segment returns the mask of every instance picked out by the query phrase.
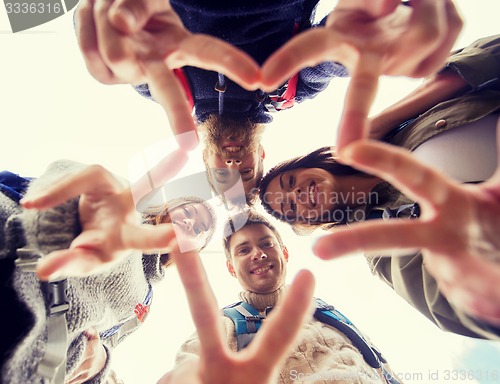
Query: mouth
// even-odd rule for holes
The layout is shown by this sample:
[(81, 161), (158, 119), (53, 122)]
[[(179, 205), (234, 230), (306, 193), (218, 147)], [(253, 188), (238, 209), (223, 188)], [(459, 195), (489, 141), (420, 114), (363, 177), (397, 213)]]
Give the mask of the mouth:
[(315, 182), (313, 181), (312, 181), (308, 189), (308, 192), (309, 200), (311, 203), (313, 208), (315, 207), (318, 201), (318, 188)]
[(223, 148), (228, 152), (234, 153), (239, 152), (242, 148), (242, 146), (228, 146)]
[(275, 267), (272, 265), (267, 265), (269, 266), (264, 266), (257, 268), (251, 270), (250, 272), (251, 274), (260, 275), (264, 274), (273, 269)]

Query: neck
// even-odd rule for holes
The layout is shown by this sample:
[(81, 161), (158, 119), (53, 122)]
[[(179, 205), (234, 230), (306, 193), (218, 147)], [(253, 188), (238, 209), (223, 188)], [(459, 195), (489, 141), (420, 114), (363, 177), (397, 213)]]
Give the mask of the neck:
[(267, 293), (257, 293), (249, 291), (244, 291), (240, 292), (239, 297), (242, 301), (252, 305), (254, 307), (259, 311), (263, 311), (268, 307), (274, 307), (280, 300), (283, 296), (286, 291), (287, 287), (284, 285), (275, 291)]

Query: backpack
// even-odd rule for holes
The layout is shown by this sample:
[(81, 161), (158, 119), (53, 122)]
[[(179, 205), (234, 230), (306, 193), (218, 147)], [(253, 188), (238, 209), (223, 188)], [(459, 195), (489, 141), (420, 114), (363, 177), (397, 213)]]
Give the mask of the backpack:
[[(360, 352), (365, 360), (372, 368), (381, 370), (387, 384), (399, 384), (398, 380), (386, 371), (383, 364), (387, 362), (379, 350), (373, 345), (367, 341), (363, 335), (350, 320), (334, 307), (328, 304), (319, 298), (315, 298), (316, 308), (314, 316), (317, 320), (338, 330), (348, 337), (354, 345)], [(248, 346), (261, 326), (263, 321), (272, 308), (266, 309), (266, 315), (262, 315), (251, 305), (245, 302), (240, 301), (223, 308), (224, 316), (230, 318), (234, 324), (235, 328), (238, 351)]]

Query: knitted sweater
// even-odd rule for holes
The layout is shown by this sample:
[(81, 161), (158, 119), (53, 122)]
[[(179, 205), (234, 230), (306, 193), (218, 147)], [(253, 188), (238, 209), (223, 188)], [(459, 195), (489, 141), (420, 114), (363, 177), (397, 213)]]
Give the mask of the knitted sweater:
[[(366, 363), (360, 352), (344, 334), (336, 329), (311, 317), (303, 326), (293, 350), (280, 367), (277, 383), (299, 383), (303, 382), (312, 383), (357, 383), (361, 384), (382, 383), (381, 373)], [(284, 295), (287, 288), (283, 286), (276, 291), (268, 294), (259, 294), (245, 290), (238, 295), (241, 300), (254, 306), (262, 315), (267, 307), (274, 307)], [(176, 366), (195, 355), (199, 357), (200, 349), (200, 342), (196, 332), (181, 346), (176, 359)], [(230, 318), (224, 317), (225, 337), (228, 345), (233, 351), (237, 351), (237, 345), (234, 325)]]
[[(135, 305), (143, 302), (149, 290), (149, 284), (163, 278), (163, 270), (156, 255), (141, 256), (139, 252), (131, 251), (125, 258), (102, 273), (82, 278), (68, 278), (69, 286), (68, 298), (70, 306), (66, 315), (68, 324), (68, 347), (66, 371), (68, 374), (81, 365), (88, 338), (82, 333), (90, 328), (94, 328), (100, 333), (105, 331), (133, 316)], [(78, 199), (73, 199), (58, 207), (44, 211), (30, 210), (23, 210), (12, 200), (0, 192), (0, 258), (15, 258), (15, 250), (23, 246), (40, 251), (45, 255), (54, 250), (67, 248), (80, 231), (78, 211)], [(47, 313), (46, 302), (40, 282), (35, 273), (25, 272), (16, 267), (12, 276), (11, 287), (17, 295), (18, 301), (30, 318), (27, 327), (19, 336), (18, 342), (5, 361), (1, 374), (1, 382), (5, 384), (34, 383), (41, 383), (42, 379), (36, 372), (37, 366), (44, 354), (47, 337)], [(45, 174), (31, 183), (27, 192), (28, 195), (42, 190), (65, 174), (80, 169), (82, 165), (66, 161), (60, 161), (51, 165)], [(125, 334), (116, 334), (102, 340), (108, 356), (105, 368), (90, 383), (102, 383), (108, 372), (110, 359), (110, 350), (138, 327)]]
[[(301, 31), (311, 27), (315, 7), (319, 0), (256, 0), (245, 0), (236, 2), (188, 0), (172, 0), (171, 4), (188, 30), (194, 33), (203, 33), (219, 38), (235, 46), (248, 54), (261, 65), (275, 51), (294, 36), (294, 29), (298, 24)], [(266, 101), (254, 91), (247, 91), (229, 79), (224, 79), (227, 89), (221, 96), (223, 100), (223, 114), (250, 119), (256, 123), (269, 123), (272, 119), (265, 106)], [(219, 93), (213, 87), (219, 80), (218, 73), (188, 66), (183, 68), (187, 78), (194, 102), (194, 109), (198, 122), (203, 122), (210, 114), (219, 113)], [(333, 77), (347, 77), (347, 70), (339, 63), (325, 62), (311, 68), (306, 68), (300, 71), (295, 100), (297, 102), (312, 98), (325, 89)], [(141, 95), (152, 99), (147, 83), (134, 87)]]

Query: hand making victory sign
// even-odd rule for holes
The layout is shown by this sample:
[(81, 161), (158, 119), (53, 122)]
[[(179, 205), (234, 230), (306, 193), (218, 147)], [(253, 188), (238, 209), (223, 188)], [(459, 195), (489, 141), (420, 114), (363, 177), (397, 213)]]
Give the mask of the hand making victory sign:
[(166, 374), (159, 380), (158, 384), (231, 384), (272, 383), (279, 363), (289, 350), (295, 338), (298, 334), (306, 317), (310, 312), (314, 287), (314, 278), (310, 272), (302, 271), (297, 275), (281, 305), (272, 312), (252, 343), (245, 349), (239, 352), (231, 352), (224, 339), (221, 323), (222, 319), (213, 293), (210, 288), (205, 271), (197, 253), (191, 252), (180, 254), (173, 252), (172, 254), (186, 292), (191, 312), (200, 340), (201, 350), (200, 357), (194, 357)]
[(352, 78), (347, 93), (336, 145), (339, 152), (352, 141), (369, 136), (369, 124), (367, 119), (377, 88), (379, 75), (403, 75), (413, 77), (421, 77), (426, 76), (440, 69), (448, 55), (462, 27), (462, 22), (451, 0), (415, 0), (404, 5), (398, 0), (340, 0), (328, 17), (325, 27), (312, 29), (300, 34), (273, 54), (264, 65), (262, 71), (262, 81), (264, 89), (272, 89), (295, 73), (302, 67), (314, 65), (323, 61), (338, 61), (347, 67)]
[(390, 145), (374, 142), (360, 141), (347, 147), (343, 154), (344, 160), (355, 167), (383, 178), (420, 204), (421, 210), (420, 218), (415, 220), (395, 219), (386, 221), (376, 220), (336, 229), (334, 233), (324, 236), (315, 244), (314, 252), (325, 260), (358, 251), (368, 252), (407, 249), (422, 249), (425, 267), (437, 281), (439, 289), (449, 301), (471, 316), (498, 327), (500, 323), (500, 239), (497, 232), (500, 227), (500, 166), (490, 179), (480, 184), (470, 185), (458, 184), (430, 167), (419, 162), (407, 151)]

